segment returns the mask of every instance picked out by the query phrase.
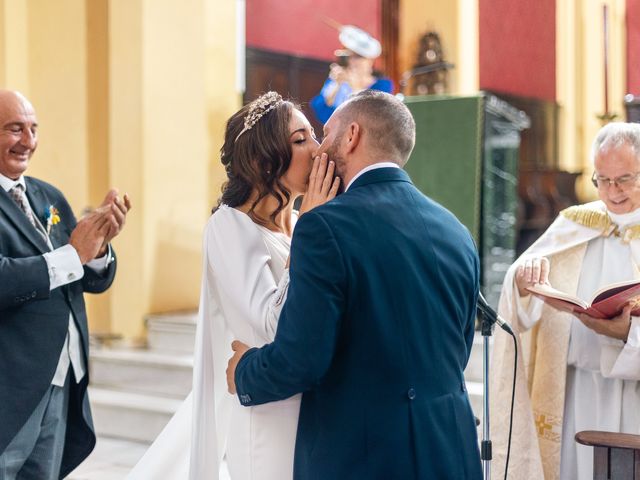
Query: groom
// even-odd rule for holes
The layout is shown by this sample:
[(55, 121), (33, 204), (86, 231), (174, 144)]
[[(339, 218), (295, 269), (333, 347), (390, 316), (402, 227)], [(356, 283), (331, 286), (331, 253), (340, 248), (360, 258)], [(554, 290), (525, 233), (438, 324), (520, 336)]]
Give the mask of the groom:
[(324, 127), (325, 138), (318, 152), (327, 152), (346, 188), (344, 194), (302, 216), (296, 226), (291, 249), (290, 286), (274, 342), (256, 350), (236, 341), (226, 374), (231, 392), (237, 391), (241, 404), (250, 406), (282, 399), (304, 391), (299, 419), (294, 466), (294, 479), (482, 479), (475, 424), (463, 377), (472, 344), (478, 283), (478, 257), (470, 235), (452, 214), (420, 193), (401, 168), (406, 162), (415, 144), (415, 123), (405, 104), (389, 94), (370, 90), (361, 92), (339, 107)]

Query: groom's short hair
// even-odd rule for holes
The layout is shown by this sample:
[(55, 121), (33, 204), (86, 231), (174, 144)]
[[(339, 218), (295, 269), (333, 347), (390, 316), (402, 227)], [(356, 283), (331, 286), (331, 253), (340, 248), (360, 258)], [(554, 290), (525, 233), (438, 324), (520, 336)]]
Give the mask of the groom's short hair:
[(405, 164), (415, 144), (415, 122), (411, 113), (404, 103), (393, 95), (377, 90), (364, 90), (352, 96), (340, 106), (340, 115), (341, 125), (354, 121), (358, 123), (366, 134), (370, 147), (382, 156), (390, 156), (389, 160), (398, 161), (401, 166)]

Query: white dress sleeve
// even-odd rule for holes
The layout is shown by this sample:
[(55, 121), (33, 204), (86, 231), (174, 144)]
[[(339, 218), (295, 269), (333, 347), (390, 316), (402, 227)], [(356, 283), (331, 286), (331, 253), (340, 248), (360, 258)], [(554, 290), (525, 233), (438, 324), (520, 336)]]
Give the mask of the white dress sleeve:
[[(255, 345), (273, 340), (280, 311), (285, 300), (289, 282), (288, 270), (281, 273), (289, 248), (278, 250), (279, 258), (274, 258), (260, 231), (247, 216), (223, 205), (210, 219), (205, 229), (203, 246), (204, 254), (198, 325), (196, 337), (193, 391), (129, 475), (126, 480), (152, 480), (163, 478), (200, 480), (204, 478), (218, 479), (231, 420), (230, 406), (238, 399), (226, 392), (225, 368), (231, 355), (230, 343), (235, 338)], [(232, 330), (230, 337), (223, 322)]]
[(272, 341), (275, 335), (279, 314), (290, 282), (286, 268), (280, 279), (275, 278), (273, 266), (274, 260), (262, 234), (249, 217), (228, 207), (224, 207), (214, 214), (208, 225), (206, 235), (209, 240), (206, 245), (209, 262), (207, 266), (212, 273), (219, 291), (220, 306), (228, 326), (238, 339), (251, 345), (259, 345)]

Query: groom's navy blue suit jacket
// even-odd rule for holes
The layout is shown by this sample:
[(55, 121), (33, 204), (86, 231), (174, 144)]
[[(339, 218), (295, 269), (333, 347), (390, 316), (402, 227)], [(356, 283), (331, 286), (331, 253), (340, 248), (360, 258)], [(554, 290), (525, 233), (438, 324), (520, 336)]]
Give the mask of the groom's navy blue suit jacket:
[(384, 167), (364, 173), (342, 196), (303, 215), (297, 224), (292, 242), (289, 292), (273, 343), (247, 352), (237, 366), (235, 377), (240, 402), (248, 406), (282, 399), (303, 391), (295, 453), (294, 478), (298, 480), (385, 479), (482, 479), (482, 474), (474, 419), (462, 375), (471, 351), (479, 280), (479, 263), (475, 247), (467, 230), (448, 211), (419, 192), (403, 170)]
[[(82, 279), (50, 291), (49, 273), (43, 254), (49, 251), (46, 241), (29, 222), (26, 216), (4, 190), (0, 187), (0, 454), (3, 452), (34, 411), (52, 382), (67, 333), (71, 312), (81, 337), (85, 365), (88, 365), (88, 329), (83, 292), (97, 293), (105, 291), (113, 282), (117, 263), (113, 261), (102, 275), (85, 266)], [(78, 385), (71, 380), (70, 398), (65, 445), (61, 469), (61, 479), (65, 476), (87, 457), (95, 445), (95, 437), (87, 394), (88, 368), (87, 373)], [(67, 244), (76, 222), (70, 206), (61, 192), (50, 184), (31, 177), (25, 177), (28, 198), (34, 214), (46, 226), (45, 213), (51, 205), (59, 210), (60, 223), (51, 227), (49, 238), (54, 248)]]

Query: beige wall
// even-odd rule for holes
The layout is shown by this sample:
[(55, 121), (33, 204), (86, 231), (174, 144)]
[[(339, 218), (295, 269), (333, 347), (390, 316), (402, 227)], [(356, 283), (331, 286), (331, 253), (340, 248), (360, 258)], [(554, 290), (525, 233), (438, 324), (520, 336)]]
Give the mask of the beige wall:
[[(61, 0), (54, 2), (46, 0), (29, 0), (27, 7), (29, 45), (28, 58), (29, 88), (28, 95), (36, 109), (40, 126), (38, 152), (34, 155), (28, 173), (44, 179), (56, 185), (64, 186), (66, 197), (77, 210), (88, 203), (88, 161), (87, 110), (86, 37), (84, 0)], [(59, 21), (51, 20), (59, 17)]]
[(14, 89), (18, 88), (28, 92), (28, 62), (29, 42), (27, 32), (27, 0), (0, 0), (0, 85)]
[(223, 180), (218, 155), (225, 119), (240, 106), (235, 79), (235, 3), (212, 0), (34, 0), (0, 0), (0, 79), (3, 87), (22, 90), (33, 102), (40, 120), (40, 145), (28, 172), (55, 184), (64, 191), (76, 212), (99, 203), (110, 185), (130, 194), (134, 206), (123, 234), (113, 242), (119, 258), (118, 275), (110, 293), (91, 299), (88, 306), (92, 331), (110, 331), (134, 338), (143, 334), (143, 317), (148, 313), (197, 308), (200, 284), (202, 230)]
[(625, 121), (624, 105), (626, 60), (625, 0), (609, 0), (601, 2), (586, 0), (566, 0), (566, 2), (557, 2), (557, 100), (560, 107), (560, 167), (570, 171), (585, 171), (578, 185), (579, 196), (586, 200), (594, 198), (596, 194), (589, 181), (592, 168), (589, 156), (591, 141), (604, 122), (597, 117), (604, 113), (603, 32), (603, 4), (609, 4), (609, 110), (618, 115), (616, 120)]
[[(234, 69), (215, 50), (235, 42), (232, 12), (227, 12), (227, 6), (208, 1), (191, 0), (180, 2), (168, 0), (112, 0), (110, 12), (110, 134), (111, 180), (132, 194), (136, 205), (129, 226), (131, 230), (116, 245), (121, 253), (122, 276), (114, 290), (112, 328), (129, 336), (141, 333), (141, 317), (147, 313), (196, 308), (199, 299), (202, 231), (213, 201), (209, 192), (219, 189), (220, 180), (211, 164), (216, 146), (220, 144), (220, 131), (210, 126), (226, 119), (238, 106), (238, 96), (234, 89)], [(211, 71), (217, 72), (217, 78), (211, 78)]]
[(36, 109), (40, 125), (39, 133), (40, 141), (38, 149), (31, 162), (28, 174), (42, 177), (58, 185), (66, 185), (65, 193), (73, 206), (83, 206), (87, 201), (87, 118), (86, 97), (87, 93), (86, 58), (86, 34), (84, 0), (60, 0), (53, 2), (42, 0), (0, 0), (0, 78), (3, 87), (20, 90), (29, 97)]
[(238, 61), (245, 61), (237, 58), (235, 43), (240, 40), (244, 46), (244, 39), (237, 39), (238, 31), (237, 23), (244, 20), (237, 15), (243, 15), (243, 11), (237, 12), (237, 1), (205, 0), (205, 50), (206, 60), (205, 65), (206, 71), (207, 129), (210, 140), (210, 148), (208, 157), (210, 168), (209, 197), (212, 206), (219, 196), (222, 184), (226, 178), (225, 172), (219, 160), (219, 153), (223, 143), (226, 120), (242, 105), (242, 93), (237, 89), (238, 81), (236, 74)]
[(455, 64), (455, 68), (449, 71), (449, 93), (456, 94), (468, 94), (477, 92), (478, 88), (478, 9), (477, 0), (458, 0), (450, 1), (428, 0), (401, 0), (400, 7), (400, 39), (399, 58), (400, 70), (404, 72), (412, 67), (416, 60), (419, 39), (426, 32), (432, 30), (437, 32), (440, 36), (444, 51), (445, 60)]

